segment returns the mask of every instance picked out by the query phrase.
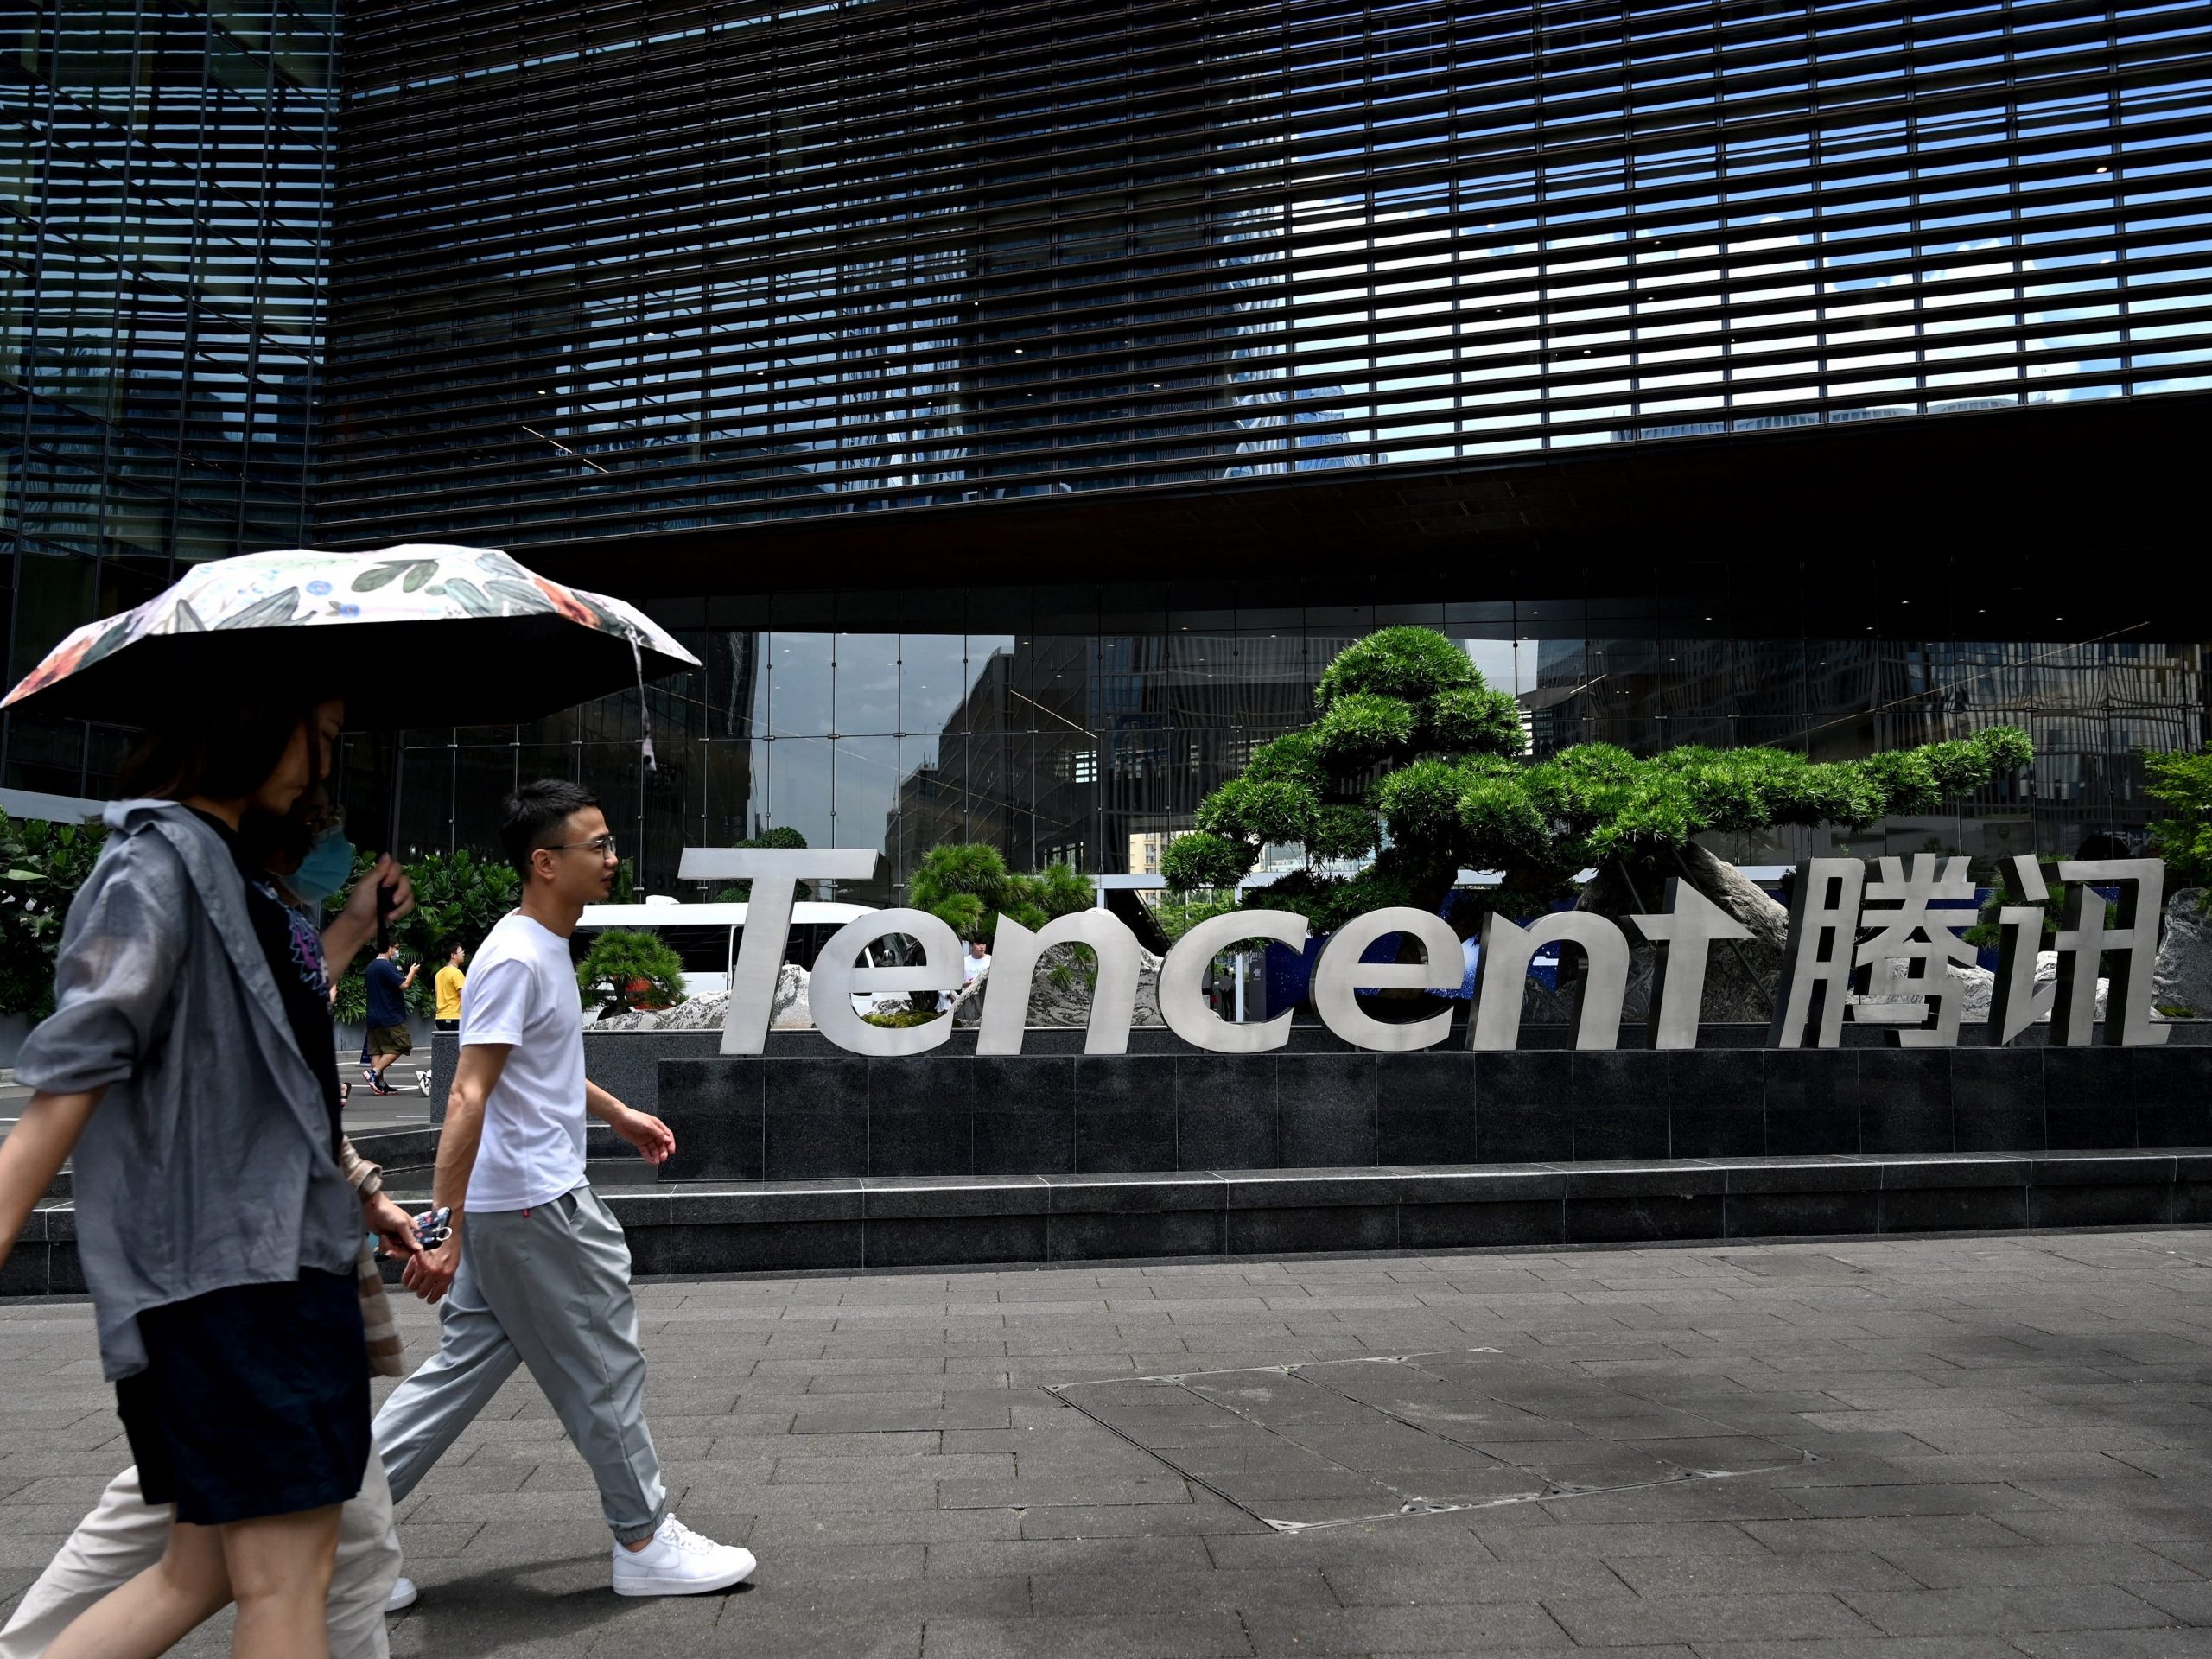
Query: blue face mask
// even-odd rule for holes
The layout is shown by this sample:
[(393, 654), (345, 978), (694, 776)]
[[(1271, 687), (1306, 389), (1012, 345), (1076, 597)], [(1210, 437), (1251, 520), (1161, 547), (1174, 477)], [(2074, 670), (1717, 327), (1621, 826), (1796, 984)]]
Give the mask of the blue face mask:
[(315, 842), (297, 870), (287, 880), (287, 885), (305, 903), (315, 906), (342, 888), (351, 875), (354, 861), (354, 849), (341, 830), (334, 828), (324, 832)]

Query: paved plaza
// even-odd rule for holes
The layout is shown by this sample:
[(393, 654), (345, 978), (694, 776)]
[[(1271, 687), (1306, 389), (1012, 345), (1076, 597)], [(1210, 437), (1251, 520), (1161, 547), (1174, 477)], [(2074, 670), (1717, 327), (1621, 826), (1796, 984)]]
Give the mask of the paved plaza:
[[(652, 1418), (682, 1517), (762, 1557), (758, 1581), (732, 1596), (641, 1604), (614, 1599), (591, 1483), (532, 1383), (519, 1376), (401, 1510), (421, 1605), (393, 1624), (395, 1655), (1084, 1656), (1548, 1655), (1583, 1649), (1650, 1659), (2167, 1659), (2212, 1649), (2212, 1232), (2184, 1230), (817, 1278), (642, 1286)], [(126, 1453), (97, 1366), (88, 1306), (21, 1301), (0, 1308), (0, 1605), (10, 1605)], [(1446, 1512), (1357, 1520), (1367, 1491), (1408, 1490), (1408, 1446), (1433, 1447), (1438, 1492), (1477, 1459), (1497, 1463), (1489, 1486)], [(1280, 1402), (1301, 1376), (1343, 1407), (1347, 1376), (1389, 1382), (1378, 1410), (1303, 1446)], [(1479, 1379), (1478, 1410), (1407, 1405), (1445, 1375)], [(410, 1301), (404, 1329), (418, 1359), (433, 1341), (433, 1317)], [(1649, 1454), (1681, 1465), (1674, 1478), (1629, 1479)], [(1285, 1533), (1260, 1518), (1289, 1503), (1312, 1524)], [(224, 1652), (226, 1631), (211, 1625), (182, 1651)], [(1712, 1469), (1678, 1425), (1707, 1425)], [(1193, 1376), (1247, 1370), (1233, 1389)]]

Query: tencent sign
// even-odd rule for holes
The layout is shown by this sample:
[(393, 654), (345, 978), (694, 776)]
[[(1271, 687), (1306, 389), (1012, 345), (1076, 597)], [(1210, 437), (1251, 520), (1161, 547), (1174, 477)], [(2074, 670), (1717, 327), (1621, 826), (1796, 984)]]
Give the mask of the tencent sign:
[[(1885, 1028), (1909, 1047), (1955, 1045), (1961, 1007), (1949, 964), (1974, 959), (1955, 931), (1974, 895), (1965, 859), (1924, 855), (1877, 862), (1817, 857), (1798, 866), (1769, 1046), (1838, 1046), (1845, 1020)], [(2046, 1014), (2058, 1045), (2092, 1042), (2100, 963), (2110, 964), (2107, 1044), (2157, 1045), (2169, 1032), (2151, 1020), (2150, 995), (2163, 893), (2162, 860), (2062, 861), (2056, 980), (2039, 986), (2035, 971), (2050, 896), (2035, 858), (2013, 859), (2012, 888), (2030, 902), (2004, 907), (1992, 1008), (1993, 1041), (2009, 1044)], [(854, 1011), (854, 995), (955, 991), (962, 983), (962, 944), (944, 920), (916, 908), (876, 911), (842, 926), (821, 949), (809, 999), (818, 1030), (840, 1049), (875, 1058), (918, 1054), (944, 1044), (954, 1028), (949, 1018), (899, 1029), (874, 1026)], [(1359, 915), (1329, 936), (1312, 976), (1311, 999), (1327, 1028), (1357, 1047), (1385, 1052), (1427, 1049), (1449, 1036), (1449, 1010), (1408, 1024), (1378, 1021), (1357, 1005), (1359, 989), (1458, 989), (1463, 977), (1459, 939), (1441, 918), (1408, 906)], [(1630, 960), (1630, 937), (1618, 923), (1592, 912), (1567, 910), (1522, 926), (1495, 912), (1484, 918), (1468, 1048), (1495, 1052), (1518, 1046), (1525, 976), (1538, 950), (1573, 944), (1586, 957), (1572, 1038), (1577, 1049), (1616, 1047)], [(763, 1052), (798, 882), (868, 880), (880, 856), (873, 849), (693, 849), (682, 855), (683, 880), (752, 883), (747, 922), (733, 969), (721, 1052), (735, 1056)], [(1084, 1048), (1088, 1053), (1126, 1052), (1142, 951), (1131, 930), (1106, 911), (1064, 915), (1034, 931), (1002, 915), (996, 923), (991, 982), (1024, 987), (1023, 995), (986, 995), (976, 1052), (1014, 1056), (1023, 1047), (1028, 986), (1047, 947), (1078, 944), (1094, 951), (1098, 970)], [(1244, 940), (1268, 939), (1302, 952), (1309, 938), (1306, 918), (1287, 911), (1245, 908), (1199, 923), (1171, 947), (1158, 978), (1161, 1018), (1178, 1038), (1207, 1052), (1258, 1053), (1288, 1042), (1290, 1014), (1240, 1025), (1221, 1020), (1205, 1003), (1202, 985), (1214, 957)], [(1669, 880), (1664, 912), (1626, 918), (1659, 957), (1646, 1040), (1654, 1048), (1694, 1048), (1707, 969), (1713, 946), (1749, 938), (1745, 928), (1687, 881)], [(919, 962), (887, 969), (859, 964), (867, 944), (902, 934), (919, 946)], [(1420, 961), (1363, 962), (1369, 949), (1400, 935), (1416, 943)], [(2117, 891), (2117, 916), (2109, 921), (2101, 887)]]

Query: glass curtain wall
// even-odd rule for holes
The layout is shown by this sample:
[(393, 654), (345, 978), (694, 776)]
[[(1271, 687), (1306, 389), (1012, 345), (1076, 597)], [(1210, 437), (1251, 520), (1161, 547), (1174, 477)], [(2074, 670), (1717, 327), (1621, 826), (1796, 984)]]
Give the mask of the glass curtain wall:
[(2202, 71), (2212, 18), (2199, 7), (2086, 9), (2058, 0), (1983, 0), (1934, 9), (1837, 0), (1720, 0), (1665, 8), (1412, 1), (1385, 8), (1268, 0), (741, 6), (683, 0), (639, 13), (580, 0), (494, 10), (454, 0), (366, 0), (351, 10), (325, 533), (359, 543), (422, 538), (531, 543), (814, 514), (1643, 442), (1672, 436), (2153, 393), (2212, 385), (2212, 98)]
[[(2139, 751), (2196, 747), (2207, 738), (2205, 643), (1719, 637), (1643, 602), (1546, 598), (1394, 607), (1184, 607), (1172, 593), (1044, 588), (922, 601), (887, 595), (762, 598), (669, 609), (706, 671), (648, 692), (658, 769), (640, 765), (638, 698), (612, 698), (538, 728), (410, 734), (402, 817), (410, 851), (495, 846), (497, 797), (520, 778), (575, 776), (598, 790), (648, 889), (699, 898), (674, 878), (683, 846), (726, 845), (774, 827), (799, 830), (810, 844), (880, 849), (879, 876), (842, 896), (891, 904), (921, 855), (941, 842), (987, 842), (1018, 871), (1064, 861), (1085, 873), (1148, 872), (1205, 793), (1236, 772), (1256, 744), (1311, 722), (1311, 684), (1332, 655), (1373, 627), (1409, 621), (1442, 629), (1525, 709), (1532, 754), (1598, 740), (1645, 752), (1679, 742), (1770, 743), (1836, 759), (2012, 722), (2030, 730), (2038, 752), (2030, 777), (2004, 780), (1959, 809), (1847, 834), (1782, 832), (1719, 849), (1743, 863), (1780, 863), (1837, 848), (1866, 856), (1942, 849), (1979, 855), (2137, 848), (2156, 805), (2143, 795)], [(768, 622), (757, 629), (708, 626), (727, 602)], [(348, 783), (373, 791), (378, 758), (363, 745)]]
[[(149, 597), (172, 580), (178, 563), (305, 541), (310, 397), (319, 342), (335, 88), (336, 0), (269, 0), (211, 5), (49, 1), (10, 8), (1, 78), (6, 339), (0, 346), (0, 530), (9, 680), (22, 675), (71, 627)], [(64, 795), (98, 794), (124, 743), (121, 733), (17, 715), (6, 721), (4, 783)]]

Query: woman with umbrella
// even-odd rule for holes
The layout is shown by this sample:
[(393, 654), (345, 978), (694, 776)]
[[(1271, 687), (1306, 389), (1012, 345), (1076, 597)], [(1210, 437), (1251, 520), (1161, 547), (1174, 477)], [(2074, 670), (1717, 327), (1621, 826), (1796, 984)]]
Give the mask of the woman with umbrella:
[[(101, 1351), (149, 1501), (173, 1504), (176, 1522), (163, 1560), (88, 1611), (48, 1649), (51, 1659), (124, 1659), (158, 1654), (231, 1600), (239, 1606), (232, 1652), (241, 1659), (320, 1659), (340, 1504), (359, 1491), (371, 1449), (363, 1330), (353, 1269), (363, 1209), (336, 1160), (339, 1103), (326, 979), (413, 899), (404, 875), (385, 857), (355, 889), (319, 950), (238, 851), (250, 821), (283, 817), (326, 776), (347, 703), (371, 702), (379, 687), (348, 667), (380, 659), (375, 646), (308, 624), (377, 620), (378, 603), (329, 595), (394, 590), (390, 640), (456, 614), (475, 625), (486, 649), (545, 648), (548, 621), (566, 631), (583, 617), (641, 682), (649, 646), (663, 672), (664, 636), (615, 601), (583, 601), (485, 550), (407, 549), (390, 556), (269, 555), (207, 565), (135, 613), (80, 630), (7, 700), (154, 724), (105, 817), (111, 837), (70, 910), (56, 971), (56, 1011), (25, 1043), (16, 1074), (37, 1092), (0, 1150), (0, 1262), (73, 1150), (79, 1260), (95, 1304)], [(534, 689), (499, 677), (485, 719), (513, 719), (611, 690), (587, 652), (560, 654)], [(269, 686), (310, 687), (345, 696), (270, 695)]]
[(27, 1039), (16, 1075), (37, 1092), (0, 1152), (0, 1250), (12, 1244), (30, 1207), (73, 1149), (80, 1260), (95, 1302), (103, 1359), (149, 1502), (175, 1505), (176, 1522), (164, 1560), (86, 1612), (48, 1650), (54, 1659), (155, 1656), (233, 1599), (239, 1609), (232, 1652), (253, 1657), (325, 1654), (324, 1609), (342, 1503), (360, 1490), (369, 1453), (369, 1402), (354, 1262), (364, 1210), (336, 1160), (339, 1103), (322, 957), (340, 968), (377, 930), (381, 891), (389, 914), (412, 907), (407, 878), (386, 858), (355, 889), (318, 950), (240, 853), (240, 830), (287, 814), (327, 773), (344, 705), (245, 695), (212, 698), (188, 716), (168, 711), (126, 767), (125, 794), (105, 815), (113, 834), (71, 910), (56, 969), (56, 1012)]

